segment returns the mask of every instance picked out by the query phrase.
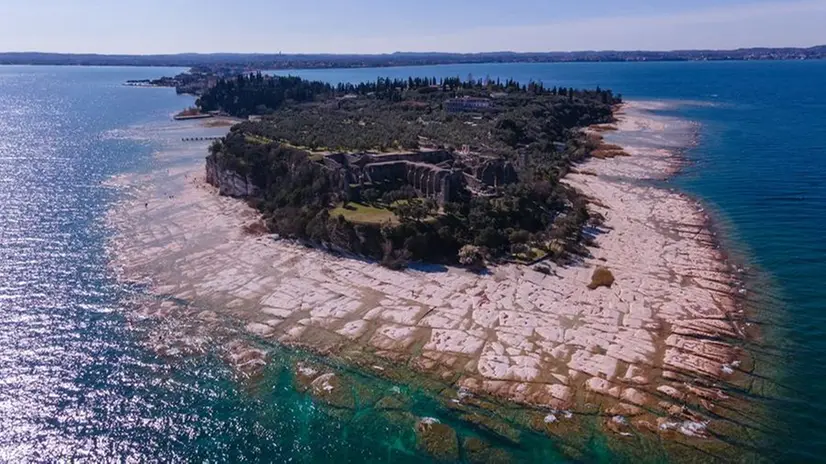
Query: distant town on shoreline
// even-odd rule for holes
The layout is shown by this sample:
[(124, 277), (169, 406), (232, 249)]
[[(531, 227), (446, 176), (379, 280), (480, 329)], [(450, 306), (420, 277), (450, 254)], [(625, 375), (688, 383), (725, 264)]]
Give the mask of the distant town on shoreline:
[(807, 48), (746, 48), (731, 50), (630, 51), (519, 52), (448, 53), (426, 52), (399, 52), (388, 54), (302, 54), (216, 53), (204, 54), (192, 53), (145, 55), (71, 54), (60, 53), (16, 52), (0, 53), (0, 65), (72, 65), (117, 66), (179, 66), (183, 67), (244, 66), (253, 69), (338, 68), (381, 67), (450, 64), (497, 63), (606, 62), (674, 61), (735, 61), (758, 60), (809, 60), (826, 58), (826, 44)]

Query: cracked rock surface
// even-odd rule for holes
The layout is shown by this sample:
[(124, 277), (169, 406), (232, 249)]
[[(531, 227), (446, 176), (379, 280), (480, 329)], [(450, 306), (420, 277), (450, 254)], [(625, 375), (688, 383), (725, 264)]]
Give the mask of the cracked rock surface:
[[(204, 182), (203, 157), (177, 163), (163, 176), (163, 191), (152, 175), (122, 177), (116, 181), (134, 189), (134, 196), (114, 209), (108, 220), (119, 232), (112, 243), (113, 266), (123, 279), (148, 281), (153, 291), (236, 317), (253, 336), (332, 353), (354, 345), (471, 391), (556, 410), (578, 410), (586, 403), (599, 404), (604, 413), (630, 416), (627, 426), (658, 424), (661, 431), (685, 430), (701, 436), (706, 424), (676, 405), (722, 400), (712, 385), (727, 374), (740, 355), (730, 342), (741, 334), (731, 315), (735, 310), (730, 275), (699, 206), (686, 196), (640, 182), (670, 176), (677, 164), (672, 153), (648, 143), (623, 146), (631, 156), (589, 160), (563, 180), (592, 199), (591, 210), (606, 217), (589, 256), (577, 265), (553, 268), (550, 276), (519, 265), (495, 266), (487, 276), (452, 268), (437, 273), (424, 270), (391, 271), (371, 262), (335, 255), (265, 235), (252, 235), (244, 228), (257, 220), (257, 213), (240, 200), (224, 197)], [(655, 139), (668, 123), (649, 119), (631, 104), (622, 113), (615, 129), (643, 140)], [(608, 267), (616, 280), (610, 288), (587, 289), (595, 267)]]

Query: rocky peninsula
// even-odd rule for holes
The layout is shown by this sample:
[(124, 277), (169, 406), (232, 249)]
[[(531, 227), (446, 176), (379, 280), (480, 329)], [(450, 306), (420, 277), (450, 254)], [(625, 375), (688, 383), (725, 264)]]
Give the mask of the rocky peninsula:
[[(162, 182), (142, 176), (116, 179), (116, 184), (135, 187), (133, 196), (111, 213), (110, 222), (120, 232), (112, 243), (113, 266), (124, 280), (147, 282), (154, 293), (173, 300), (155, 304), (146, 314), (164, 318), (174, 302), (184, 302), (208, 323), (218, 314), (240, 322), (247, 333), (267, 342), (303, 347), (393, 379), (393, 374), (377, 359), (408, 368), (453, 388), (458, 402), (471, 395), (503, 399), (547, 412), (543, 427), (552, 432), (559, 419), (596, 414), (604, 418), (605, 427), (621, 436), (632, 433), (653, 433), (683, 440), (707, 440), (731, 425), (725, 413), (733, 399), (724, 386), (737, 379), (749, 358), (737, 345), (743, 334), (731, 275), (709, 229), (703, 209), (687, 196), (649, 183), (672, 175), (681, 163), (673, 151), (657, 147), (656, 141), (668, 127), (669, 119), (650, 116), (651, 104), (627, 103), (617, 113), (617, 123), (592, 129), (610, 137), (625, 133), (625, 156), (593, 157), (578, 165), (563, 180), (589, 198), (589, 210), (604, 217), (586, 257), (573, 264), (548, 266), (496, 265), (483, 275), (454, 267), (416, 266), (396, 272), (369, 260), (334, 254), (267, 234), (256, 211), (241, 200), (219, 194), (222, 188), (250, 190), (249, 180), (237, 174), (204, 169), (203, 158), (187, 153), (164, 153), (175, 168), (167, 169)], [(243, 371), (266, 362), (266, 350), (236, 342), (228, 355)], [(610, 269), (614, 283), (589, 289), (596, 268)], [(161, 345), (193, 348), (198, 342), (168, 333)], [(306, 372), (308, 385), (330, 381), (323, 371)]]

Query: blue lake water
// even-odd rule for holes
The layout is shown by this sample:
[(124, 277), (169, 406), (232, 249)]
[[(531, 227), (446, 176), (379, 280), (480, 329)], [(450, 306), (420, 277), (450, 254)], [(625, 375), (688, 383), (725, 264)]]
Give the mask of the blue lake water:
[[(235, 381), (224, 364), (208, 356), (173, 362), (161, 359), (142, 346), (139, 327), (133, 327), (122, 315), (136, 289), (117, 284), (106, 266), (104, 215), (119, 193), (102, 183), (117, 173), (148, 169), (161, 142), (145, 131), (146, 138), (117, 135), (169, 119), (170, 114), (194, 101), (171, 90), (122, 87), (125, 80), (176, 74), (180, 69), (148, 68), (0, 67), (0, 461), (31, 461), (128, 457), (159, 460), (364, 461), (420, 459), (409, 449), (410, 435), (374, 424), (344, 423), (315, 415), (312, 400), (292, 392), (277, 374), (251, 389)], [(699, 197), (711, 207), (724, 243), (738, 261), (749, 263), (750, 307), (761, 337), (752, 347), (758, 354), (760, 374), (772, 378), (751, 394), (769, 410), (766, 432), (754, 445), (764, 457), (790, 462), (819, 461), (826, 446), (826, 403), (826, 289), (818, 279), (826, 270), (826, 125), (825, 62), (744, 62), (740, 63), (519, 64), (440, 66), (411, 68), (293, 71), (300, 76), (336, 82), (415, 76), (498, 77), (541, 81), (550, 86), (611, 88), (628, 98), (672, 101), (669, 113), (698, 123), (698, 142), (684, 153), (691, 162), (670, 184)], [(617, 459), (596, 438), (587, 440), (586, 460), (608, 462)], [(536, 451), (519, 456), (549, 461), (563, 458), (551, 446), (536, 442)], [(424, 413), (433, 411), (425, 399), (415, 403)]]

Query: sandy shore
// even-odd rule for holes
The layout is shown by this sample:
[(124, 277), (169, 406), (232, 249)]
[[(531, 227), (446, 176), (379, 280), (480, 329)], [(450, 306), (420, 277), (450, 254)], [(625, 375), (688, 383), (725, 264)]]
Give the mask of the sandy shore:
[[(122, 279), (148, 282), (153, 292), (187, 302), (212, 320), (215, 313), (233, 318), (255, 336), (288, 344), (298, 344), (334, 356), (349, 357), (361, 351), (394, 361), (467, 391), (555, 410), (599, 412), (616, 432), (648, 429), (657, 433), (702, 436), (713, 426), (708, 412), (727, 399), (717, 384), (736, 376), (742, 355), (729, 341), (740, 339), (730, 275), (707, 227), (707, 218), (697, 203), (678, 193), (645, 185), (645, 180), (667, 178), (680, 163), (673, 153), (650, 144), (667, 128), (668, 122), (647, 116), (641, 103), (625, 106), (615, 129), (649, 142), (623, 146), (631, 156), (589, 160), (564, 180), (593, 199), (592, 210), (606, 217), (591, 256), (575, 267), (554, 267), (550, 276), (520, 265), (495, 266), (489, 275), (480, 276), (460, 269), (390, 271), (370, 262), (339, 257), (286, 241), (245, 232), (245, 227), (257, 221), (257, 213), (240, 201), (220, 196), (204, 182), (203, 155), (165, 153), (162, 158), (175, 166), (162, 173), (121, 177), (113, 181), (130, 189), (133, 194), (110, 213), (109, 221), (119, 232), (111, 244), (113, 265)], [(596, 266), (607, 266), (617, 279), (611, 288), (587, 289)], [(266, 353), (246, 351), (238, 355), (247, 362), (263, 359)]]

